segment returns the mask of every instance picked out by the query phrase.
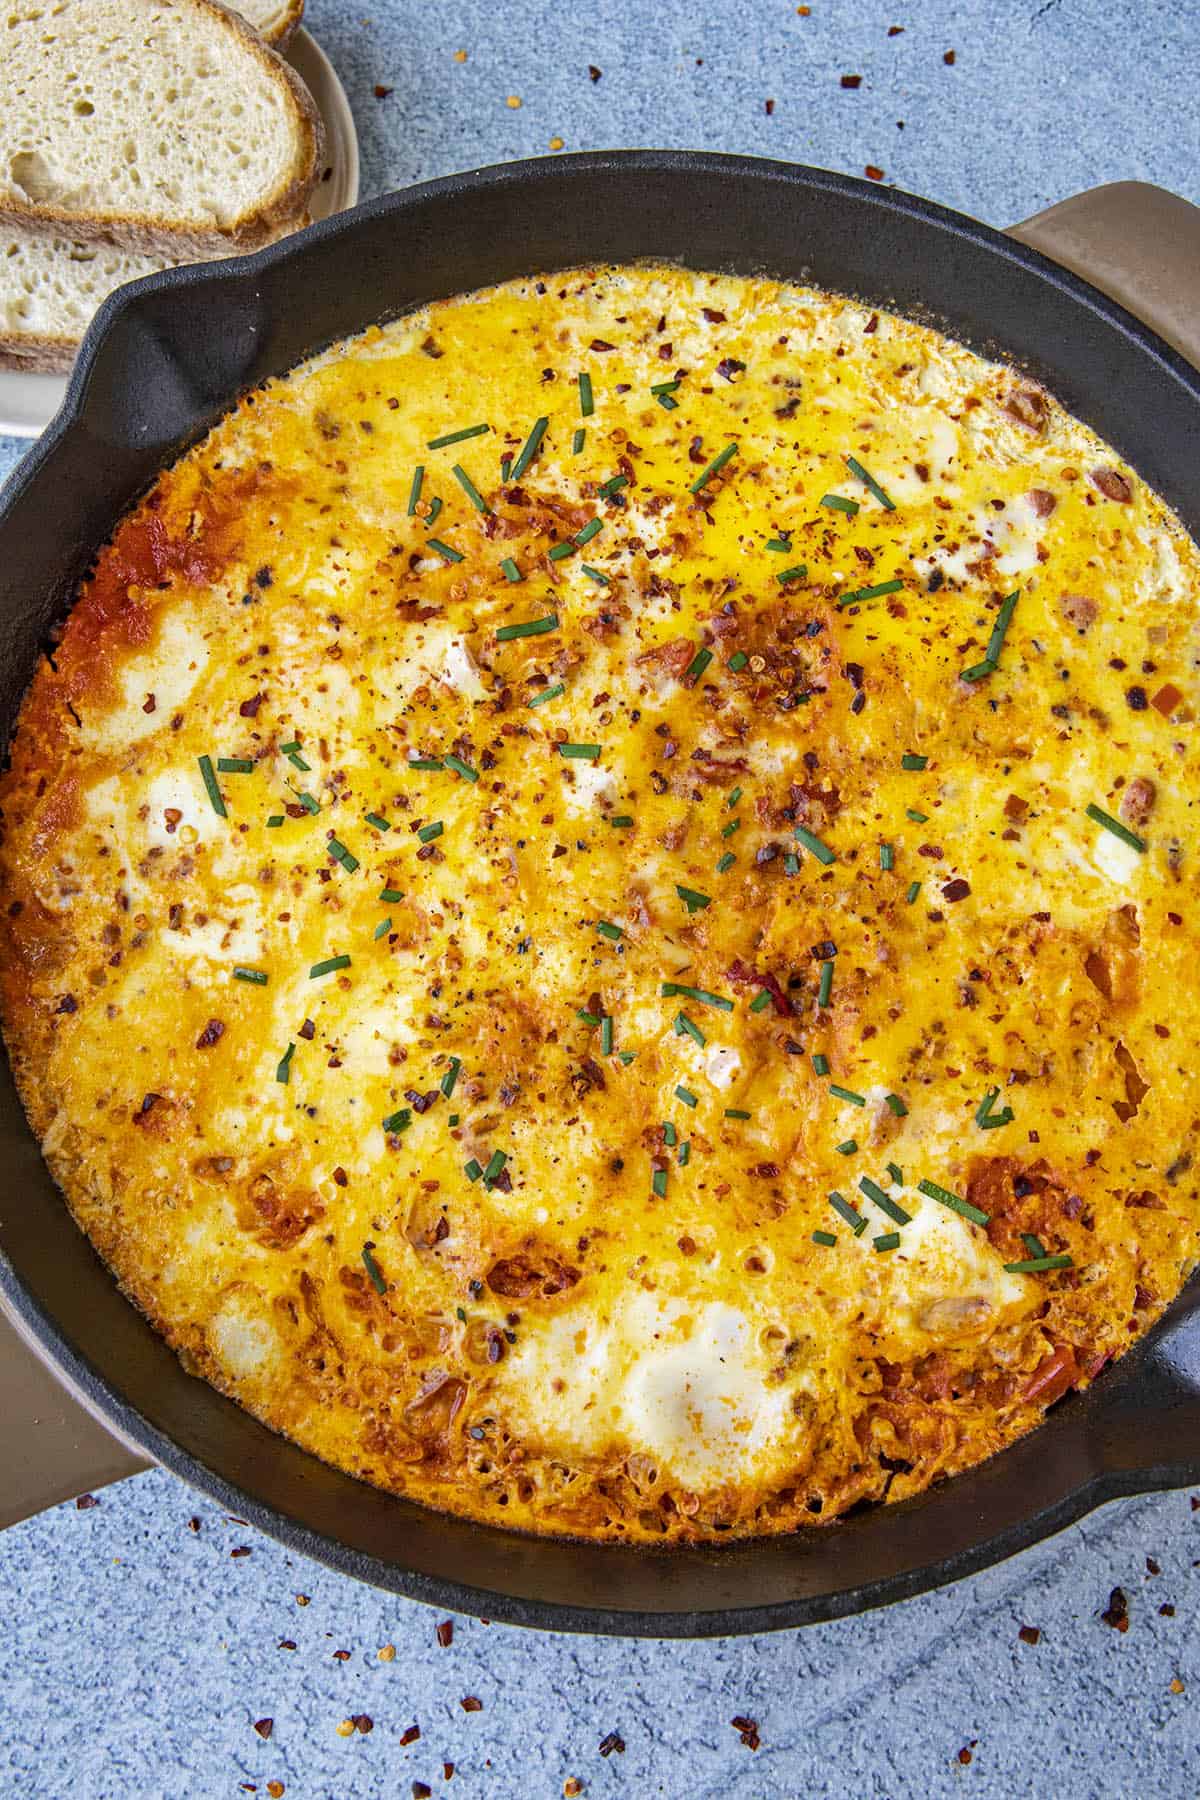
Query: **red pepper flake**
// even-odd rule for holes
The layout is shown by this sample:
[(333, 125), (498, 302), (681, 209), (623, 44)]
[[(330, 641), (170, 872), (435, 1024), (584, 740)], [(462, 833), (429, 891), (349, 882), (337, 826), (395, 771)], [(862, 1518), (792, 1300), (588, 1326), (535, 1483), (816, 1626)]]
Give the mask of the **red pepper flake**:
[(758, 1723), (755, 1719), (742, 1715), (735, 1715), (730, 1722), (732, 1727), (738, 1732), (741, 1743), (752, 1751), (756, 1751), (760, 1748), (761, 1740), (759, 1733)]
[(273, 1731), (273, 1718), (266, 1717), (255, 1721), (253, 1727), (255, 1731), (264, 1741), (270, 1739)]
[(390, 96), (394, 90), (392, 87), (379, 84), (374, 85), (374, 94), (377, 99), (382, 100)]
[(194, 1534), (198, 1534), (202, 1528), (202, 1523), (199, 1517), (194, 1516), (187, 1521), (187, 1528)]
[(588, 70), (589, 78), (593, 84), (598, 83), (602, 77), (602, 70), (593, 65), (589, 65)]
[(943, 898), (949, 902), (956, 902), (968, 897), (971, 891), (969, 884), (963, 878), (957, 878), (948, 883), (942, 890)]
[(954, 66), (956, 62), (956, 52), (952, 49), (948, 49), (943, 56), (943, 63), (947, 66)]
[(1172, 1603), (1163, 1603), (1158, 1610), (1160, 1616), (1171, 1618), (1175, 1617), (1176, 1609)]
[(1019, 1639), (1024, 1643), (1031, 1646), (1036, 1646), (1040, 1643), (1041, 1632), (1039, 1628), (1023, 1624), (1018, 1633)]
[(1158, 1562), (1153, 1557), (1147, 1556), (1145, 1561), (1147, 1573), (1153, 1576), (1158, 1576), (1161, 1572), (1161, 1568)]
[(148, 715), (152, 715), (156, 709), (156, 695), (150, 691), (147, 695), (142, 708), (143, 712)]
[(890, 39), (899, 35), (903, 34), (904, 30), (903, 26), (893, 25), (888, 28), (887, 35)]
[(884, 170), (875, 165), (866, 165), (864, 171), (867, 178), (873, 181), (879, 182), (884, 180), (885, 176)]
[(608, 1733), (600, 1742), (598, 1748), (600, 1756), (607, 1758), (614, 1753), (624, 1754), (626, 1747), (625, 1742), (618, 1732), (613, 1731)]
[(282, 1650), (293, 1651), (297, 1650), (297, 1645), (294, 1640), (286, 1639), (280, 1640), (277, 1647)]
[(446, 1648), (450, 1647), (453, 1641), (454, 1629), (453, 1620), (448, 1619), (439, 1623), (436, 1628), (436, 1639), (440, 1647)]
[(840, 78), (840, 85), (842, 89), (849, 90), (856, 90), (861, 87), (863, 78), (858, 74), (843, 74)]
[(764, 111), (768, 117), (773, 116), (775, 109), (775, 99), (769, 98), (764, 101)]
[(420, 1727), (415, 1723), (402, 1732), (399, 1740), (402, 1747), (406, 1747), (421, 1738)]
[(210, 1019), (196, 1041), (196, 1049), (204, 1049), (214, 1046), (224, 1034), (225, 1028), (224, 1023), (218, 1019)]
[(297, 1605), (302, 1606), (306, 1606), (310, 1604), (310, 1597), (304, 1594), (298, 1593), (295, 1597)]
[(577, 1777), (567, 1777), (563, 1785), (563, 1794), (566, 1800), (576, 1800), (584, 1791), (583, 1783)]
[(443, 1778), (446, 1782), (452, 1779), (455, 1772), (455, 1764), (451, 1761), (445, 1761), (442, 1766), (443, 1770)]
[(98, 1507), (100, 1503), (98, 1499), (90, 1493), (85, 1493), (77, 1497), (75, 1502), (77, 1510), (84, 1511)]
[(361, 1713), (351, 1717), (358, 1732), (362, 1735), (368, 1735), (374, 1728), (374, 1720), (369, 1714)]
[(429, 1800), (432, 1793), (431, 1787), (423, 1781), (414, 1780), (411, 1785), (413, 1800)]
[(1116, 1630), (1125, 1634), (1129, 1628), (1129, 1619), (1127, 1597), (1123, 1589), (1115, 1587), (1111, 1590), (1108, 1608), (1100, 1614), (1101, 1620)]
[(973, 1757), (972, 1753), (973, 1749), (977, 1744), (977, 1740), (972, 1740), (970, 1745), (965, 1745), (960, 1748), (957, 1754), (957, 1759), (960, 1764), (964, 1766), (968, 1766), (972, 1763)]
[(463, 1711), (469, 1713), (475, 1713), (483, 1710), (483, 1702), (477, 1697), (469, 1695), (461, 1699), (460, 1703)]
[(235, 1559), (251, 1555), (251, 1547), (243, 1545), (233, 1548), (230, 1552), (230, 1558)]
[(273, 1800), (281, 1800), (286, 1791), (284, 1782), (277, 1779), (273, 1779), (267, 1782), (267, 1791)]
[(333, 1659), (343, 1663), (349, 1660), (351, 1653), (345, 1649), (338, 1649), (332, 1653)]

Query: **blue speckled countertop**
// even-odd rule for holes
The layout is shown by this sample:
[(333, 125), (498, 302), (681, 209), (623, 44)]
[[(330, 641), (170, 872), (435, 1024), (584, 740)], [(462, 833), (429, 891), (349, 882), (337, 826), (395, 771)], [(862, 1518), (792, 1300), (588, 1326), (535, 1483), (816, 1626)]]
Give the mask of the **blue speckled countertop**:
[[(457, 1618), (449, 1646), (438, 1643), (439, 1616), (299, 1561), (155, 1472), (35, 1519), (0, 1538), (0, 1794), (22, 1800), (201, 1800), (245, 1792), (307, 1800), (408, 1799), (416, 1781), (438, 1795), (550, 1800), (574, 1777), (584, 1794), (785, 1800), (812, 1794), (925, 1799), (943, 1795), (1182, 1796), (1200, 1788), (1193, 1689), (1200, 1688), (1200, 1504), (1184, 1492), (1115, 1504), (1055, 1540), (971, 1581), (868, 1617), (757, 1640), (655, 1645), (551, 1637)], [(920, 0), (815, 0), (807, 17), (789, 0), (752, 0), (707, 10), (676, 0), (598, 0), (577, 12), (541, 0), (373, 1), (309, 0), (309, 22), (339, 67), (358, 117), (366, 195), (459, 168), (566, 147), (693, 146), (793, 158), (858, 174), (875, 164), (888, 180), (1003, 226), (1097, 182), (1139, 176), (1200, 201), (1200, 34), (1192, 7), (1147, 0), (1134, 10), (1110, 0), (995, 0), (989, 5)], [(1128, 1631), (1103, 1621), (1114, 1586), (1127, 1596)], [(756, 1719), (762, 1747), (750, 1749), (729, 1721)], [(23, 447), (0, 438), (0, 477)]]

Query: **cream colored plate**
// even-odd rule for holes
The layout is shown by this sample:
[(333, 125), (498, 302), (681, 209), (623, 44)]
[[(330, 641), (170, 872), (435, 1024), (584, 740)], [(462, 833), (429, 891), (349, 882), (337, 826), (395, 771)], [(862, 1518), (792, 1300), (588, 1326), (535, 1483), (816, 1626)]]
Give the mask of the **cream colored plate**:
[[(315, 221), (355, 205), (359, 189), (359, 154), (354, 120), (343, 86), (323, 50), (307, 32), (299, 30), (286, 51), (287, 59), (306, 83), (325, 122), (329, 176), (317, 185), (310, 208)], [(0, 369), (0, 434), (35, 439), (52, 420), (65, 394), (68, 377)]]

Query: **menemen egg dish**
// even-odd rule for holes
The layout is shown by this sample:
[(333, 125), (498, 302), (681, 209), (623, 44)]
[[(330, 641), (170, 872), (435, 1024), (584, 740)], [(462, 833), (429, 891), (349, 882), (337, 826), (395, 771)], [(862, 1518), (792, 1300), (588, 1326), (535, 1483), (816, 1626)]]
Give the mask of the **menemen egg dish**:
[(1175, 1295), (1197, 1256), (1195, 749), (1198, 551), (1152, 491), (1037, 386), (924, 327), (818, 292), (663, 268), (602, 268), (519, 282), (438, 305), (343, 344), (247, 397), (117, 526), (26, 697), (3, 786), (3, 1024), (29, 1118), (76, 1217), (129, 1294), (193, 1369), (315, 1454), (369, 1481), (453, 1512), (542, 1532), (659, 1542), (776, 1532), (834, 1519), (857, 1501), (905, 1498), (997, 1451), (1120, 1354)]

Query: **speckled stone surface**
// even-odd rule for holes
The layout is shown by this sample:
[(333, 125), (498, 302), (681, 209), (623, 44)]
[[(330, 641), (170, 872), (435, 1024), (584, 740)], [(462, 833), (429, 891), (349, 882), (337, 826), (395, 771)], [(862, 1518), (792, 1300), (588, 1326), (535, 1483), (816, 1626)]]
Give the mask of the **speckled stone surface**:
[[(943, 1592), (856, 1620), (756, 1640), (667, 1645), (559, 1638), (456, 1619), (450, 1647), (437, 1643), (437, 1615), (298, 1561), (156, 1472), (12, 1529), (0, 1543), (0, 1795), (29, 1800), (199, 1800), (277, 1787), (292, 1800), (406, 1799), (420, 1781), (438, 1796), (556, 1797), (573, 1776), (585, 1794), (783, 1800), (812, 1795), (876, 1797), (1193, 1795), (1200, 1787), (1194, 1691), (1200, 1691), (1200, 1519), (1186, 1492), (1120, 1503), (1012, 1562)], [(341, 71), (359, 120), (366, 195), (451, 170), (565, 146), (668, 145), (763, 153), (860, 173), (872, 163), (893, 182), (1003, 226), (1096, 182), (1138, 176), (1200, 201), (1200, 34), (1194, 9), (1161, 0), (1034, 0), (952, 5), (942, 0), (815, 0), (809, 18), (785, 0), (698, 7), (680, 0), (599, 0), (575, 10), (540, 0), (470, 0), (437, 6), (379, 0), (370, 11), (309, 0), (309, 21)], [(1129, 1629), (1123, 1634), (1101, 1618), (1117, 1585), (1127, 1594)], [(752, 1751), (729, 1722), (736, 1715), (756, 1719), (762, 1747)], [(23, 447), (0, 438), (0, 475), (12, 468)], [(338, 1725), (357, 1714), (374, 1725), (342, 1737)], [(611, 1732), (624, 1747), (599, 1753)]]

